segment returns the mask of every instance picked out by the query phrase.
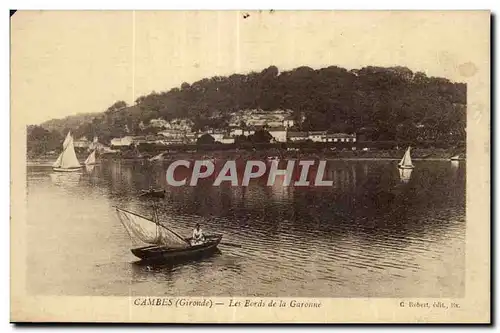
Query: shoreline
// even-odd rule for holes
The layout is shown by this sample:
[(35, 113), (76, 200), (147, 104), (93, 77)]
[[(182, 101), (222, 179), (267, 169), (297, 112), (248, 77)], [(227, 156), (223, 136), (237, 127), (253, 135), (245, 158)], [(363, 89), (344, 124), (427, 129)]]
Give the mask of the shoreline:
[[(288, 150), (271, 148), (256, 150), (245, 149), (217, 150), (207, 151), (203, 149), (199, 149), (195, 151), (163, 151), (163, 157), (157, 161), (150, 161), (149, 159), (157, 155), (157, 152), (151, 152), (135, 150), (121, 151), (114, 153), (107, 153), (101, 154), (98, 158), (103, 161), (111, 160), (130, 161), (140, 161), (153, 164), (158, 162), (178, 160), (201, 160), (208, 159), (231, 160), (266, 160), (270, 159), (287, 160), (339, 160), (350, 161), (354, 160), (381, 161), (397, 161), (401, 159), (407, 149), (380, 149), (358, 150), (347, 149), (337, 150), (326, 149), (318, 150), (307, 149), (295, 150)], [(413, 148), (411, 151), (412, 160), (419, 161), (450, 161), (451, 156), (460, 155), (463, 161), (466, 157), (463, 150), (452, 148)], [(27, 164), (51, 163), (57, 159), (56, 154), (27, 158)], [(77, 153), (78, 160), (83, 162), (89, 153), (81, 151)]]
[[(385, 157), (339, 157), (325, 156), (319, 159), (330, 161), (399, 161), (401, 158)], [(157, 161), (150, 161), (146, 158), (104, 158), (105, 161), (107, 161), (140, 162), (138, 161), (146, 162), (150, 164), (156, 164), (160, 162), (172, 161), (176, 159), (168, 159)], [(39, 158), (35, 159), (26, 159), (26, 166), (51, 166), (55, 159), (49, 158)], [(440, 157), (436, 157), (420, 158), (416, 157), (411, 159), (414, 161), (431, 161), (466, 162), (466, 159), (459, 160), (453, 161), (448, 158)], [(305, 156), (298, 158), (293, 157), (280, 159), (281, 161), (286, 160), (307, 160), (318, 159), (318, 157)], [(218, 158), (221, 159), (232, 160), (229, 158)], [(180, 157), (179, 159), (189, 159), (184, 157)], [(254, 160), (257, 158), (250, 158), (248, 160)], [(81, 160), (83, 166), (84, 159)]]

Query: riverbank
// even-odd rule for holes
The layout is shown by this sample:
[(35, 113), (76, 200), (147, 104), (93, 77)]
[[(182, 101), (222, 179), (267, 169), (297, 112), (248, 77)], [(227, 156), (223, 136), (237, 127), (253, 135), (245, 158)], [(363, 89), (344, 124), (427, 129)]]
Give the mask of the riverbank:
[[(188, 160), (197, 159), (265, 159), (269, 158), (288, 159), (316, 159), (349, 160), (397, 160), (401, 159), (405, 151), (404, 149), (378, 150), (374, 149), (366, 150), (331, 150), (315, 151), (293, 150), (284, 150), (272, 149), (260, 151), (252, 151), (235, 149), (230, 151), (218, 151), (166, 152), (163, 156), (163, 160), (175, 160), (184, 159)], [(431, 148), (416, 148), (411, 151), (412, 160), (447, 160), (460, 153), (463, 157), (463, 152), (453, 149)], [(130, 154), (116, 153), (102, 155), (98, 158), (106, 160), (147, 160), (153, 156), (150, 154), (142, 154), (135, 156)], [(58, 157), (50, 156), (40, 156), (40, 157), (28, 159), (28, 164), (46, 164), (54, 161)], [(83, 160), (86, 158), (86, 154), (79, 154), (79, 159)]]
[[(402, 158), (406, 149), (404, 149), (390, 149), (380, 150), (376, 149), (360, 150), (344, 149), (340, 150), (324, 149), (319, 151), (309, 149), (293, 150), (271, 149), (254, 151), (250, 150), (212, 151), (208, 152), (204, 151), (168, 153), (163, 154), (163, 159), (202, 159), (206, 158), (225, 159), (265, 159), (269, 158), (288, 159), (339, 159), (348, 160), (377, 159), (398, 160)], [(447, 160), (454, 156), (464, 152), (453, 149), (433, 148), (416, 148), (411, 150), (411, 155), (414, 160)], [(111, 157), (116, 158), (117, 156)]]

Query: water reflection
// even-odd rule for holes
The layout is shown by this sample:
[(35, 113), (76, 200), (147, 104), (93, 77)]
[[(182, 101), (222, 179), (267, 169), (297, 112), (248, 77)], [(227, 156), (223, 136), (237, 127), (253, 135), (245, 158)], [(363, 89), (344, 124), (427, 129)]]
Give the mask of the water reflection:
[(397, 168), (399, 169), (399, 173), (401, 181), (401, 182), (406, 183), (408, 183), (409, 182), (411, 178), (411, 174), (413, 170), (414, 169), (405, 169)]
[(92, 173), (94, 171), (95, 167), (95, 165), (85, 165), (85, 169), (87, 173)]
[(54, 172), (49, 174), (49, 176), (53, 184), (59, 186), (69, 187), (74, 186), (78, 186), (79, 183), (82, 176), (80, 172)]

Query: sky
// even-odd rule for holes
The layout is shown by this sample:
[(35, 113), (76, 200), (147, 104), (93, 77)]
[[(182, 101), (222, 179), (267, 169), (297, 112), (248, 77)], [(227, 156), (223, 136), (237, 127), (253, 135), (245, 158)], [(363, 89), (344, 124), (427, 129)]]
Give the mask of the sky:
[(429, 76), (445, 77), (456, 82), (465, 82), (479, 70), (486, 70), (490, 67), (470, 60), (487, 59), (484, 55), (489, 52), (489, 12), (409, 12), (267, 11), (18, 11), (11, 19), (11, 112), (19, 113), (27, 124), (37, 124), (53, 118), (61, 118), (72, 114), (103, 111), (119, 99), (132, 105), (136, 98), (154, 91), (166, 91), (185, 82), (191, 83), (205, 77), (259, 71), (273, 64), (283, 71), (306, 65), (316, 69), (334, 65), (350, 69), (368, 66), (405, 66), (414, 71), (423, 71)]

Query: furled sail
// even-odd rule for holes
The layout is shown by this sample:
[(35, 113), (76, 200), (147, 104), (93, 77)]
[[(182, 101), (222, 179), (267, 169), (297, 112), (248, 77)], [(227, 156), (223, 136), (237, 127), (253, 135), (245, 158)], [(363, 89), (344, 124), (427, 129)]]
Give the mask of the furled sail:
[(399, 163), (399, 166), (404, 167), (413, 167), (413, 166), (410, 153), (410, 147), (408, 147), (408, 148), (405, 153), (405, 154)]
[(186, 248), (190, 245), (185, 240), (174, 232), (163, 226), (149, 219), (134, 213), (118, 208), (116, 208), (119, 219), (129, 233), (129, 234), (134, 236), (146, 243), (153, 244), (161, 244), (173, 248)]
[(92, 165), (96, 163), (95, 150), (87, 157), (87, 158), (84, 163), (86, 164), (84, 165)]
[(78, 160), (74, 149), (73, 140), (72, 136), (68, 132), (68, 135), (65, 140), (63, 144), (63, 151), (53, 165), (53, 167), (60, 168), (77, 168), (81, 166)]

